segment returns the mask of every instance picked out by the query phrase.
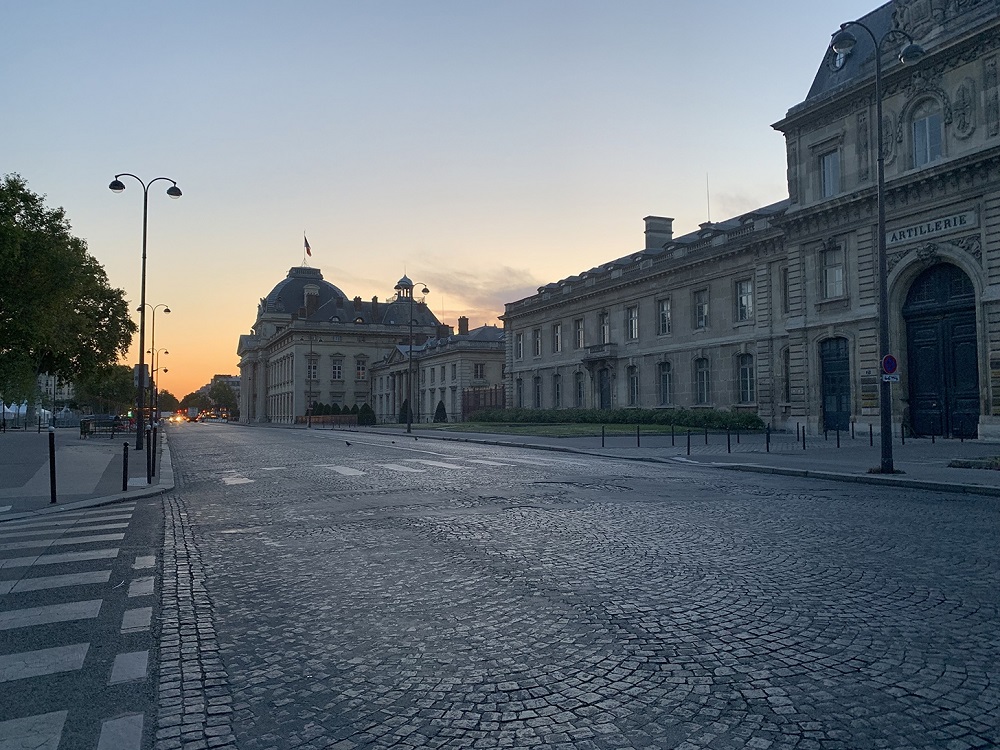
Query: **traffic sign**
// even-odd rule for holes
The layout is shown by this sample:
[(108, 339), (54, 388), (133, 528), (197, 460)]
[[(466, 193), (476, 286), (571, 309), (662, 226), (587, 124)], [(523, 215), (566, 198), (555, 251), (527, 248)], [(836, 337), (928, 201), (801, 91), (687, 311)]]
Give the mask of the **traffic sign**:
[(886, 354), (881, 361), (882, 372), (890, 375), (896, 373), (898, 366), (897, 358), (890, 354)]
[(900, 382), (900, 374), (892, 374), (884, 373), (882, 376), (882, 380), (886, 382)]

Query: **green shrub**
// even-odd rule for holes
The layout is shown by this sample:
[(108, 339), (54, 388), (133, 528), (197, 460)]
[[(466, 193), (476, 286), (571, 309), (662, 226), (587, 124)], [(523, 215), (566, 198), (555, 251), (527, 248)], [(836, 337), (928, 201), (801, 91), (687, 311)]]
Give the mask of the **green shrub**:
[(363, 426), (372, 426), (376, 424), (376, 414), (370, 405), (366, 403), (360, 407), (358, 414), (358, 425)]
[(442, 400), (438, 403), (433, 419), (433, 423), (444, 423), (448, 421), (447, 416), (446, 408)]
[(671, 409), (534, 409), (514, 408), (510, 409), (488, 409), (475, 412), (471, 419), (482, 422), (524, 424), (580, 423), (585, 424), (645, 424), (672, 425), (688, 428), (763, 430), (765, 425), (756, 413), (738, 411)]

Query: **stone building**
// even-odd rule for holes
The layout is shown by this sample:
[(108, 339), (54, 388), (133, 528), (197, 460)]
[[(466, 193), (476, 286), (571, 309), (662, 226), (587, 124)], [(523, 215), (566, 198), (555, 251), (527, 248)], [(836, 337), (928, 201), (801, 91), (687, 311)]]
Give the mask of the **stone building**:
[(443, 335), (444, 329), (423, 300), (413, 299), (413, 284), (405, 276), (395, 285), (396, 293), (389, 301), (350, 299), (337, 287), (324, 279), (319, 269), (303, 266), (290, 268), (287, 277), (276, 285), (266, 297), (261, 298), (251, 333), (240, 337), (237, 353), (240, 358), (240, 420), (249, 423), (271, 422), (289, 424), (303, 420), (314, 403), (335, 404), (342, 408), (371, 403), (370, 368), (399, 346), (409, 341), (411, 309), (413, 318), (412, 333), (416, 342)]
[[(444, 404), (448, 422), (464, 421), (472, 411), (489, 406), (504, 407), (503, 390), (505, 349), (502, 330), (494, 325), (469, 330), (469, 319), (463, 316), (458, 319), (458, 333), (431, 339), (413, 348), (412, 365), (414, 376), (414, 401), (413, 422), (433, 421), (439, 402)], [(377, 418), (380, 423), (397, 422), (404, 403), (408, 397), (407, 378), (410, 371), (410, 353), (407, 346), (401, 344), (385, 360), (372, 368), (374, 403)]]
[[(879, 427), (878, 285), (877, 256), (875, 45), (860, 28), (850, 54), (826, 52), (807, 97), (774, 126), (786, 139), (788, 199), (674, 239), (670, 219), (647, 217), (645, 249), (539, 289), (537, 295), (506, 305), (509, 404), (533, 408), (625, 406), (748, 409), (779, 429), (802, 423), (812, 432), (851, 425)], [(925, 435), (1000, 437), (1000, 85), (1000, 4), (994, 0), (896, 0), (859, 19), (881, 43), (890, 346), (900, 364), (899, 382), (892, 385), (894, 425)], [(917, 64), (903, 65), (894, 55), (906, 41), (902, 30), (927, 52)]]

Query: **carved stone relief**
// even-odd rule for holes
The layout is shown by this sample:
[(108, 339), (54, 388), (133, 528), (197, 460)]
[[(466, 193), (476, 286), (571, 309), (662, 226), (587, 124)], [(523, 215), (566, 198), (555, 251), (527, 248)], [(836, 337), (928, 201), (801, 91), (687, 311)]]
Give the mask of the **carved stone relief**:
[(996, 56), (984, 59), (983, 78), (983, 83), (985, 98), (986, 120), (987, 132), (989, 136), (993, 137), (1000, 134), (1000, 91), (998, 91), (998, 65)]
[(955, 137), (962, 140), (969, 138), (975, 130), (976, 124), (976, 99), (975, 82), (970, 78), (966, 78), (959, 85), (955, 95), (953, 108)]
[(895, 161), (897, 151), (896, 146), (897, 139), (902, 135), (901, 127), (895, 139), (892, 134), (896, 129), (896, 118), (895, 114), (884, 110), (882, 121), (882, 133), (883, 137), (882, 150), (882, 156), (887, 167)]
[(941, 261), (941, 249), (947, 247), (953, 252), (960, 251), (972, 257), (978, 265), (982, 266), (982, 248), (980, 235), (974, 234), (945, 242), (933, 243), (933, 242), (909, 247), (892, 253), (887, 254), (887, 265), (889, 272), (909, 255), (915, 255), (917, 260), (927, 266), (931, 266)]

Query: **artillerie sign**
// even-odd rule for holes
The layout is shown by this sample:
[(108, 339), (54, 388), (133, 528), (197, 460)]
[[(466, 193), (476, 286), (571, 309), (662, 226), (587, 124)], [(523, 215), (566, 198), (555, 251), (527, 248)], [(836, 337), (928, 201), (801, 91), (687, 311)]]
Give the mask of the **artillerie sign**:
[(978, 227), (978, 216), (976, 211), (967, 211), (934, 219), (915, 225), (887, 232), (886, 237), (886, 246), (903, 244), (966, 229)]

